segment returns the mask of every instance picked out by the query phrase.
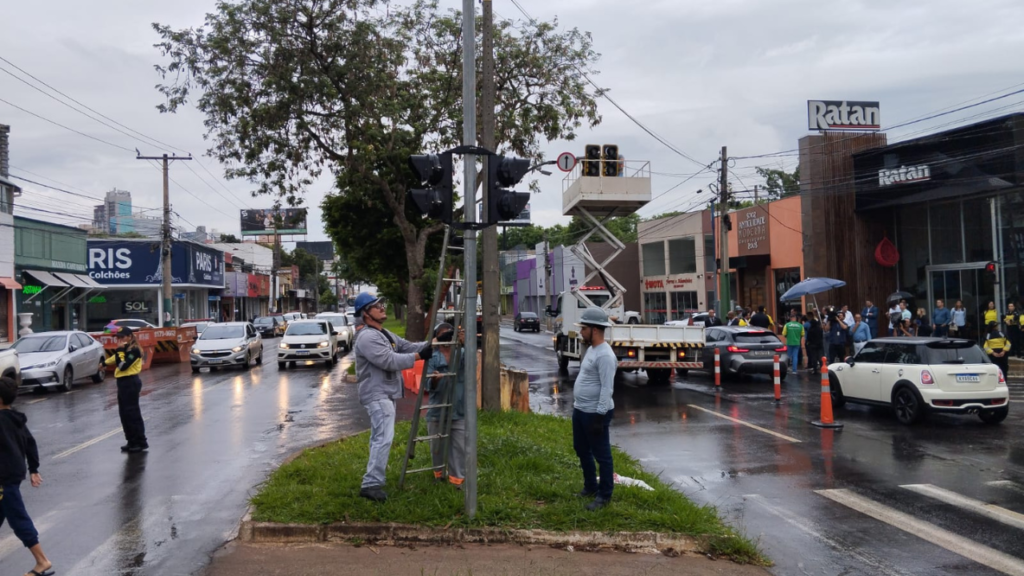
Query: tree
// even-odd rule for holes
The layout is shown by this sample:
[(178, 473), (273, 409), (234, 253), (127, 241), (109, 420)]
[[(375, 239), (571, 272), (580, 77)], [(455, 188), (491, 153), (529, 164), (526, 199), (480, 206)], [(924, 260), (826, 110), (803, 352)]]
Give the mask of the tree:
[(797, 166), (792, 173), (785, 172), (784, 170), (759, 167), (755, 168), (756, 172), (765, 180), (765, 188), (768, 200), (775, 200), (794, 195), (799, 194), (800, 188), (800, 183), (799, 166)]
[(221, 234), (220, 237), (220, 243), (241, 243), (240, 239), (232, 234)]
[[(328, 232), (340, 249), (375, 234), (388, 236), (383, 243), (361, 243), (359, 250), (374, 250), (375, 254), (350, 260), (357, 273), (373, 278), (378, 287), (408, 304), (407, 338), (423, 338), (425, 263), (430, 238), (443, 228), (406, 209), (406, 190), (416, 183), (406, 164), (408, 155), (451, 147), (461, 141), (461, 15), (440, 10), (435, 0), (417, 0), (410, 6), (383, 5), (376, 0), (241, 0), (234, 3), (220, 2), (203, 27), (174, 30), (165, 25), (153, 24), (162, 41), (156, 45), (170, 62), (156, 68), (169, 83), (157, 86), (166, 99), (160, 111), (176, 111), (196, 92), (195, 106), (205, 115), (211, 153), (227, 166), (226, 176), (257, 182), (257, 193), (274, 194), (290, 205), (298, 205), (306, 188), (326, 171), (334, 176), (337, 193), (324, 200)], [(575, 30), (558, 30), (558, 21), (518, 24), (500, 21), (494, 27), (497, 97), (496, 128), (498, 148), (533, 160), (541, 157), (540, 140), (573, 139), (584, 121), (592, 127), (599, 123), (595, 98), (581, 72), (592, 74), (596, 58), (589, 35)], [(337, 227), (349, 209), (365, 211), (349, 229)]]

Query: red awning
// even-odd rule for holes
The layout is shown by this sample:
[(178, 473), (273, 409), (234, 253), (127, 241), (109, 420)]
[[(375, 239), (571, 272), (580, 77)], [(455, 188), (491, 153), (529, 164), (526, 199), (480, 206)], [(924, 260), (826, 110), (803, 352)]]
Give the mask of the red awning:
[(4, 286), (6, 289), (13, 290), (18, 290), (22, 289), (22, 285), (20, 284), (12, 278), (6, 278), (0, 277), (0, 285)]

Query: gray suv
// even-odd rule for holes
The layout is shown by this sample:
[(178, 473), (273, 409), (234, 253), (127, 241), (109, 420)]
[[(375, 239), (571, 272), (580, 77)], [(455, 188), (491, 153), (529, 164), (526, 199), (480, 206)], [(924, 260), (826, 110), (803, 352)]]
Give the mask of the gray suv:
[(251, 323), (243, 322), (211, 323), (195, 342), (191, 351), (191, 365), (193, 373), (198, 373), (202, 367), (208, 367), (212, 370), (220, 367), (239, 366), (247, 370), (251, 368), (255, 359), (257, 365), (262, 364), (263, 352), (263, 340)]

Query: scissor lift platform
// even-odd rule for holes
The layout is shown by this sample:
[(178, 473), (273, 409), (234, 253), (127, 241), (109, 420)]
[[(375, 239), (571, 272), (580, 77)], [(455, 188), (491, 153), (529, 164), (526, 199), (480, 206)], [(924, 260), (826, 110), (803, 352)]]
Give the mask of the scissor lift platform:
[(563, 213), (568, 216), (582, 216), (584, 212), (599, 220), (611, 216), (626, 216), (632, 214), (651, 201), (651, 178), (649, 161), (625, 161), (621, 170), (622, 176), (596, 176), (590, 177), (581, 175), (581, 161), (574, 168), (563, 180)]

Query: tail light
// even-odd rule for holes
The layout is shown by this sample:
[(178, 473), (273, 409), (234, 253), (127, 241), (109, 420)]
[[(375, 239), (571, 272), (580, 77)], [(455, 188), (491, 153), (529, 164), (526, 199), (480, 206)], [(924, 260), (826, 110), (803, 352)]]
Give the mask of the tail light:
[(750, 351), (749, 349), (741, 348), (738, 347), (734, 345), (727, 347), (727, 352), (738, 353), (745, 353)]
[(787, 347), (786, 346), (782, 346), (778, 348), (777, 348), (774, 350), (775, 352), (784, 353), (788, 351)]
[(680, 349), (677, 354), (678, 358), (680, 361), (685, 360), (686, 354), (686, 353), (685, 349)]
[(998, 379), (998, 383), (1001, 384), (1005, 384), (1006, 380), (1002, 371), (1001, 368), (997, 368), (999, 377)]
[(921, 375), (921, 383), (924, 385), (930, 385), (934, 384), (934, 379), (932, 375), (929, 370), (922, 370)]
[(627, 358), (636, 358), (637, 354), (637, 350), (634, 348), (628, 348), (626, 354)]

